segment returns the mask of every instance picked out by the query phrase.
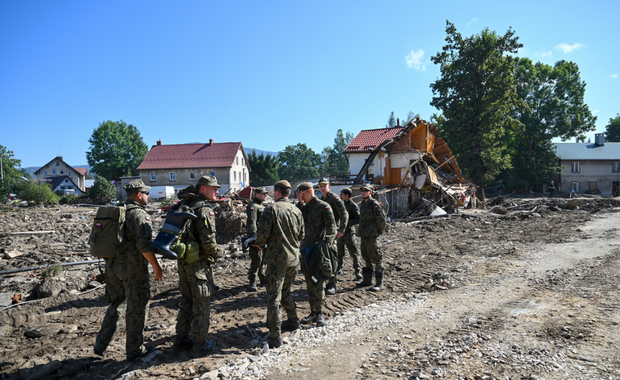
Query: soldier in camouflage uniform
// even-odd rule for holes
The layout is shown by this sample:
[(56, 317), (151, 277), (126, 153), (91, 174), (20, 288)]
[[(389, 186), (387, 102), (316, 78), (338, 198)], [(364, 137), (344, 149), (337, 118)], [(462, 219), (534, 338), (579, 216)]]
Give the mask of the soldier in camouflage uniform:
[(352, 192), (350, 188), (346, 188), (341, 191), (340, 196), (344, 203), (349, 217), (347, 227), (342, 237), (337, 240), (338, 256), (338, 271), (341, 272), (343, 265), (343, 261), (345, 254), (345, 245), (353, 261), (353, 266), (356, 278), (361, 279), (362, 277), (359, 253), (355, 243), (354, 233), (355, 225), (359, 224), (360, 214), (357, 204), (351, 200)]
[[(266, 267), (267, 319), (266, 324), (270, 332), (269, 347), (273, 348), (282, 346), (281, 331), (291, 331), (300, 327), (300, 322), (297, 315), (295, 302), (291, 294), (291, 286), (297, 274), (297, 267), (299, 260), (300, 241), (304, 238), (304, 223), (302, 214), (299, 209), (288, 200), (291, 187), (288, 181), (284, 180), (274, 184), (274, 204), (266, 209), (259, 223), (255, 248), (263, 249), (267, 245), (264, 255)], [(288, 319), (282, 323), (281, 316), (281, 308), (285, 309)]]
[(377, 240), (378, 236), (382, 234), (386, 225), (386, 215), (380, 203), (372, 197), (373, 188), (369, 183), (360, 189), (363, 200), (360, 205), (360, 219), (358, 231), (358, 235), (361, 239), (361, 253), (366, 265), (363, 269), (363, 281), (358, 283), (357, 286), (367, 286), (372, 285), (373, 264), (375, 274), (376, 284), (371, 290), (380, 292), (383, 288), (384, 270), (382, 260), (383, 256), (380, 243)]
[[(210, 298), (213, 291), (212, 266), (217, 258), (216, 228), (214, 211), (209, 201), (215, 200), (218, 194), (219, 185), (216, 178), (212, 176), (202, 176), (197, 183), (179, 192), (180, 206), (187, 205), (198, 218), (188, 226), (199, 245), (199, 260), (190, 263), (184, 258), (178, 260), (179, 284), (181, 295), (180, 311), (177, 318), (176, 329), (176, 335), (173, 347), (175, 351), (182, 350), (191, 343), (193, 347), (193, 352), (198, 356), (212, 349), (213, 343), (207, 339), (210, 323)], [(189, 339), (190, 331), (193, 339)]]
[[(330, 205), (333, 212), (337, 230), (336, 239), (337, 241), (341, 241), (348, 224), (349, 215), (347, 211), (344, 203), (337, 195), (330, 191), (331, 187), (328, 179), (322, 176), (318, 183), (319, 189), (322, 194), (322, 200)], [(336, 278), (337, 274), (343, 274), (341, 273), (337, 273), (337, 269), (328, 282), (326, 289), (326, 294), (336, 294)], [(338, 253), (336, 245), (332, 245), (331, 249), (334, 260), (334, 262), (338, 260)]]
[[(305, 236), (301, 244), (300, 250), (324, 239), (328, 246), (333, 245), (336, 237), (336, 230), (334, 217), (331, 208), (327, 203), (320, 200), (314, 195), (314, 190), (310, 183), (306, 182), (299, 185), (296, 195), (299, 201), (298, 206), (302, 210), (305, 228)], [(306, 324), (316, 322), (317, 326), (321, 326), (325, 325), (325, 321), (322, 310), (325, 302), (325, 281), (314, 282), (310, 270), (306, 266), (303, 259), (301, 261), (301, 267), (305, 277), (306, 281), (311, 312), (310, 315), (302, 319), (301, 323)]]
[(145, 185), (142, 180), (138, 179), (131, 182), (124, 187), (127, 193), (126, 212), (126, 221), (124, 225), (124, 235), (125, 243), (124, 248), (116, 258), (105, 259), (106, 301), (111, 304), (108, 308), (103, 320), (101, 329), (97, 336), (94, 348), (94, 353), (100, 356), (105, 356), (105, 351), (115, 334), (120, 320), (126, 313), (126, 353), (128, 361), (133, 361), (153, 350), (153, 346), (144, 347), (143, 331), (148, 313), (148, 303), (150, 299), (150, 283), (148, 267), (149, 262), (154, 270), (155, 280), (160, 280), (162, 276), (161, 268), (155, 256), (150, 250), (152, 238), (152, 226), (150, 218), (144, 207), (148, 202), (150, 187)]
[[(262, 204), (266, 197), (267, 191), (262, 187), (258, 187), (254, 198), (248, 205), (246, 209), (247, 221), (247, 237), (253, 237), (257, 232), (257, 228), (260, 218), (264, 211), (264, 207)], [(261, 284), (265, 284), (265, 278), (263, 256), (262, 251), (257, 247), (251, 246), (249, 250), (249, 255), (251, 259), (251, 262), (248, 274), (248, 278), (250, 283), (249, 288), (250, 291), (257, 291), (257, 284), (256, 279), (258, 275)]]

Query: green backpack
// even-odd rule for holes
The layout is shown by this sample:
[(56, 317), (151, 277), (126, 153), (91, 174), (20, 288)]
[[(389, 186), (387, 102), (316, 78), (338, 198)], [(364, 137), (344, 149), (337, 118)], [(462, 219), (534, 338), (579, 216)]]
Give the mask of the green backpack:
[(98, 209), (94, 220), (89, 239), (92, 255), (101, 258), (116, 258), (121, 251), (125, 242), (124, 237), (124, 224), (126, 220), (126, 216), (127, 208), (123, 205), (118, 206), (103, 206)]

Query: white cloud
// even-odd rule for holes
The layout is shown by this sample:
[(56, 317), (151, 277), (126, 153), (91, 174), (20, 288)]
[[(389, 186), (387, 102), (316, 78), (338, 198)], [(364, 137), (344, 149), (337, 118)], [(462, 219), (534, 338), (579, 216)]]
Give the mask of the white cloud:
[(468, 27), (474, 24), (477, 24), (478, 20), (478, 18), (473, 18), (473, 19), (468, 22), (467, 22), (466, 26)]
[(581, 48), (585, 47), (585, 45), (581, 43), (576, 43), (572, 45), (566, 44), (567, 43), (562, 43), (556, 46), (556, 49), (561, 50), (566, 54), (572, 52), (573, 50), (577, 50)]
[(545, 52), (541, 53), (541, 56), (544, 57), (551, 57), (553, 53), (551, 52), (553, 51), (547, 51), (549, 52)]
[(616, 79), (618, 78), (618, 73), (610, 75), (611, 78)]
[(413, 51), (413, 50), (405, 57), (407, 66), (416, 70), (420, 70), (425, 71), (426, 67), (424, 63), (423, 62), (425, 52), (421, 49), (416, 50), (418, 51)]

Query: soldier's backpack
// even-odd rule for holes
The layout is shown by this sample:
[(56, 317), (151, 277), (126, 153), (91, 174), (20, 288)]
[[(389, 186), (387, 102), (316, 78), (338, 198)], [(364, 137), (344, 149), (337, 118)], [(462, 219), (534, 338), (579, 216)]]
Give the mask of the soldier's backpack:
[(118, 256), (122, 249), (125, 242), (124, 237), (124, 227), (127, 209), (123, 204), (119, 206), (103, 206), (98, 209), (94, 220), (89, 239), (92, 255), (101, 258), (113, 258)]

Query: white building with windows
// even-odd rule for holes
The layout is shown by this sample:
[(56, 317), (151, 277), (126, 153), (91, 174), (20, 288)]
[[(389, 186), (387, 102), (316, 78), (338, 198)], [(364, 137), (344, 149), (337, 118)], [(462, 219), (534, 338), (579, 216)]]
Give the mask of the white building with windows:
[(216, 176), (218, 183), (222, 186), (218, 193), (223, 194), (230, 190), (237, 192), (249, 185), (249, 174), (251, 170), (242, 143), (236, 142), (214, 143), (212, 138), (208, 143), (200, 143), (165, 145), (160, 140), (152, 147), (138, 168), (140, 178), (149, 186), (173, 186), (177, 191), (195, 183), (197, 179), (204, 175)]
[(65, 162), (62, 156), (57, 156), (46, 164), (33, 173), (35, 178), (41, 180), (51, 180), (49, 182), (54, 184), (59, 183), (61, 177), (68, 180), (67, 184), (69, 181), (73, 183), (65, 186), (76, 186), (80, 192), (86, 192), (85, 183), (85, 179), (88, 169), (86, 168), (75, 168)]
[(560, 161), (561, 170), (557, 180), (556, 188), (562, 192), (584, 193), (591, 192), (616, 196), (620, 195), (620, 143), (605, 142), (603, 132), (595, 135), (595, 143), (556, 143), (556, 153)]

